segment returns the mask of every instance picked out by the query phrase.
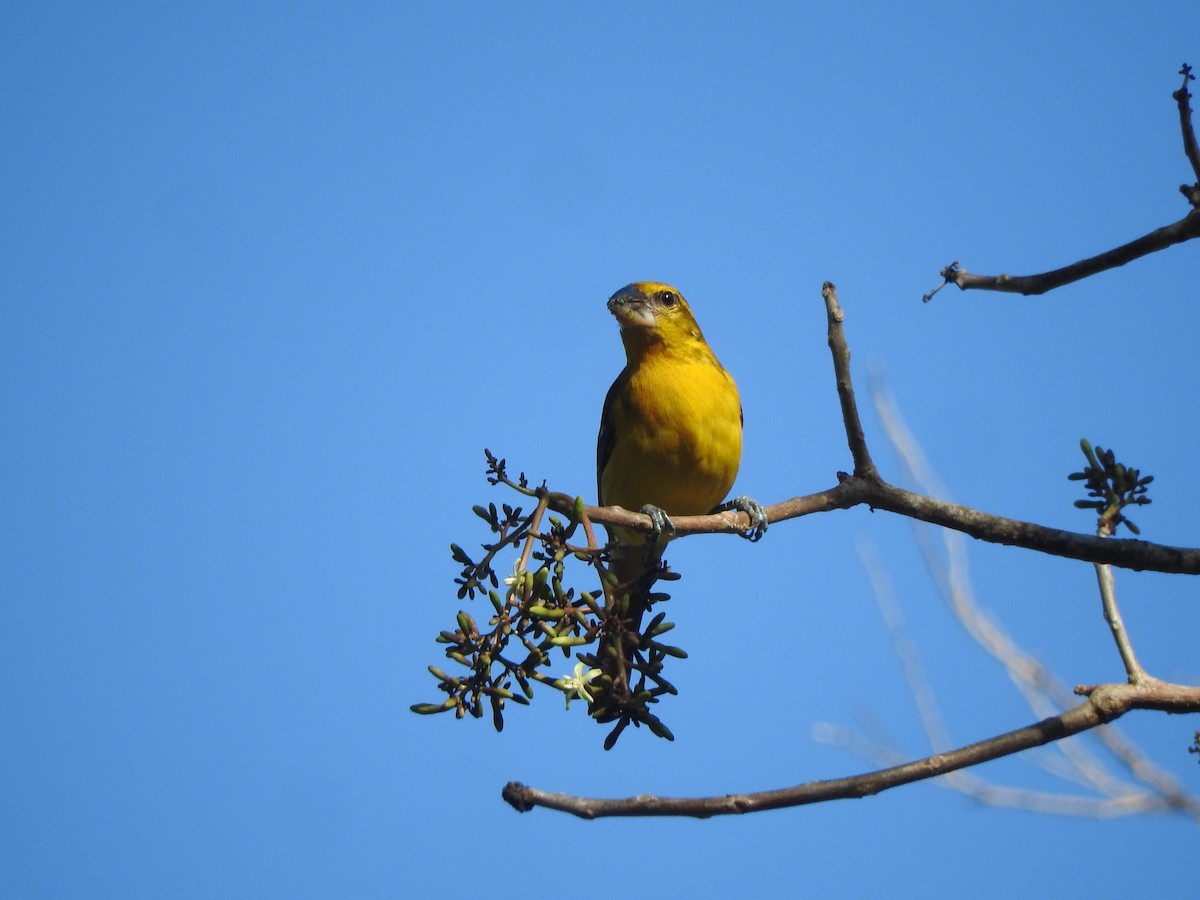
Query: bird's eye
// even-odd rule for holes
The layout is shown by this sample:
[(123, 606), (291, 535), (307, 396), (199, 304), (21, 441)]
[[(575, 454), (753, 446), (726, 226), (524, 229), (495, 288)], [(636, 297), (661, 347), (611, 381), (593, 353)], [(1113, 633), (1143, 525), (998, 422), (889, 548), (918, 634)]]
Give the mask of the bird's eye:
[(667, 307), (677, 305), (679, 298), (677, 294), (671, 291), (662, 291), (659, 296), (660, 301)]

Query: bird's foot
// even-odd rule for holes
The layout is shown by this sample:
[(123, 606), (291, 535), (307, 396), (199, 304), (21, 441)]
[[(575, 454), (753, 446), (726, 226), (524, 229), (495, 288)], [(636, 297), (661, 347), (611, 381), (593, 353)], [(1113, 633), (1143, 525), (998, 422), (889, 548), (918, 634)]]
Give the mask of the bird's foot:
[(640, 507), (640, 512), (648, 516), (652, 522), (652, 530), (651, 537), (656, 538), (665, 532), (668, 533), (675, 531), (675, 527), (664, 510), (651, 504), (647, 504)]
[(764, 535), (768, 527), (768, 520), (763, 506), (757, 501), (744, 495), (735, 498), (720, 505), (717, 511), (737, 510), (746, 513), (750, 520), (750, 528), (744, 532), (740, 532), (741, 536), (753, 542), (760, 540)]

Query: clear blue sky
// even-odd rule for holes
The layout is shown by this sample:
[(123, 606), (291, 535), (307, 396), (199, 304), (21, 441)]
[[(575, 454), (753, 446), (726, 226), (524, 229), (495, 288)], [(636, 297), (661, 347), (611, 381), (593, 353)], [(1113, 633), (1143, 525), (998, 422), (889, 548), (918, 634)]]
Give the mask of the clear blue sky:
[[(979, 740), (1033, 719), (1005, 678), (952, 624), (923, 569), (907, 521), (859, 509), (777, 525), (759, 545), (707, 536), (674, 547), (676, 635), (692, 656), (673, 671), (682, 694), (663, 707), (675, 744), (631, 732), (604, 754), (601, 729), (545, 691), (497, 736), (487, 723), (417, 718), (407, 706), (437, 696), (426, 669), (457, 609), (448, 543), (484, 540), (470, 504), (509, 499), (483, 482), (483, 446), (557, 489), (592, 496), (595, 431), (603, 393), (624, 361), (604, 298), (632, 279), (677, 283), (743, 392), (747, 444), (738, 489), (768, 503), (827, 487), (848, 467), (825, 341), (820, 282), (839, 284), (858, 379), (880, 368), (954, 499), (1012, 517), (1087, 530), (1068, 480), (1085, 435), (1157, 476), (1154, 505), (1136, 517), (1148, 540), (1197, 545), (1195, 473), (1199, 248), (1190, 244), (1039, 299), (945, 291), (929, 306), (919, 301), (951, 259), (979, 272), (1037, 272), (1110, 247), (1184, 215), (1176, 186), (1188, 179), (1171, 95), (1181, 62), (1200, 63), (1196, 4), (738, 4), (738, 11), (686, 4), (14, 4), (1, 13), (0, 401), (3, 521), (0, 543), (0, 893), (14, 897), (396, 897), (634, 889), (649, 896), (1167, 895), (1194, 885), (1197, 827), (1182, 819), (1077, 820), (987, 808), (926, 783), (868, 799), (719, 821), (581, 821), (543, 811), (517, 816), (498, 796), (506, 780), (601, 796), (728, 793), (856, 773), (869, 764), (811, 739), (816, 722), (884, 731), (911, 757), (929, 752), (854, 545), (869, 537), (886, 559), (956, 743)], [(1088, 566), (975, 543), (969, 555), (980, 601), (1069, 683), (1120, 679)], [(1180, 577), (1118, 573), (1126, 620), (1147, 667), (1164, 678), (1199, 680), (1197, 582)], [(1200, 792), (1200, 766), (1183, 751), (1200, 721), (1138, 713), (1121, 725), (1160, 764)], [(1040, 770), (1016, 759), (977, 770), (996, 783), (1052, 788)], [(882, 471), (899, 472), (867, 414)], [(751, 634), (775, 636), (777, 653), (749, 652)]]

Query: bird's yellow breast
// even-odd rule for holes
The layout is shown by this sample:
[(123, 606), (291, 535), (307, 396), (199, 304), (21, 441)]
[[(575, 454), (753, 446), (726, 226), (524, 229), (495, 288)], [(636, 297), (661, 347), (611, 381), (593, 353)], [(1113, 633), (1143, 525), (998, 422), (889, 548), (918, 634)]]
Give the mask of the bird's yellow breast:
[(615, 433), (611, 454), (600, 478), (601, 503), (636, 510), (649, 503), (672, 515), (697, 515), (709, 512), (726, 497), (738, 472), (742, 442), (741, 409), (736, 385), (705, 345), (682, 352), (649, 352), (628, 366), (614, 386), (609, 411)]

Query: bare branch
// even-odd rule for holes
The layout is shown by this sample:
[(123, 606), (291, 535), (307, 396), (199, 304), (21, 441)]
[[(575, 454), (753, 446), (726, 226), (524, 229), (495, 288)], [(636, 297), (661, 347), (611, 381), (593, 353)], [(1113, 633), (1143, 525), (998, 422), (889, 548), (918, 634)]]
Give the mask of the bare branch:
[(1194, 185), (1181, 185), (1179, 189), (1194, 207), (1200, 207), (1200, 146), (1198, 146), (1195, 132), (1192, 122), (1192, 111), (1189, 103), (1191, 96), (1187, 85), (1194, 79), (1190, 65), (1184, 64), (1179, 72), (1183, 77), (1183, 82), (1180, 88), (1172, 95), (1178, 105), (1184, 150), (1197, 180)]
[(877, 472), (869, 453), (858, 412), (849, 370), (850, 353), (843, 329), (844, 314), (837, 297), (836, 287), (827, 280), (822, 287), (822, 297), (826, 301), (828, 342), (832, 354), (835, 373), (836, 384), (849, 446), (854, 463), (854, 475), (868, 479), (877, 479)]
[[(848, 476), (836, 487), (772, 504), (764, 509), (771, 524), (811, 514), (863, 505), (958, 530), (978, 539), (1094, 563), (1106, 563), (1124, 568), (1178, 574), (1200, 574), (1200, 549), (1176, 547), (1131, 539), (1101, 539), (1093, 535), (1072, 532), (993, 515), (898, 488), (883, 481)], [(740, 533), (750, 527), (749, 518), (739, 510), (706, 515), (672, 517), (675, 537), (704, 533)], [(594, 523), (619, 526), (649, 533), (652, 527), (649, 516), (615, 507), (585, 507), (585, 512)], [(575, 498), (563, 493), (551, 492), (548, 496), (552, 509), (569, 515)]]
[[(1064, 267), (1036, 275), (1014, 276), (1005, 274), (994, 276), (972, 274), (955, 263), (940, 272), (946, 283), (954, 283), (962, 290), (977, 289), (1031, 295), (1040, 295), (1056, 288), (1126, 264), (1141, 257), (1200, 236), (1200, 210), (1193, 210), (1189, 215), (1174, 223), (1157, 229), (1124, 245)], [(922, 298), (928, 302), (935, 291)]]
[(1129, 539), (1104, 539), (992, 515), (963, 506), (909, 492), (885, 483), (867, 489), (861, 502), (920, 520), (949, 527), (986, 541), (1024, 548), (1088, 562), (1103, 562), (1125, 568), (1187, 574), (1200, 574), (1200, 550), (1173, 547)]
[(1040, 274), (1017, 276), (1003, 274), (994, 276), (972, 274), (955, 261), (941, 271), (943, 282), (922, 297), (926, 303), (946, 284), (954, 283), (962, 290), (975, 289), (1031, 295), (1040, 295), (1056, 288), (1120, 266), (1139, 258), (1200, 236), (1200, 152), (1192, 122), (1189, 101), (1188, 82), (1193, 80), (1190, 67), (1185, 64), (1179, 73), (1183, 76), (1183, 85), (1171, 95), (1178, 105), (1185, 154), (1197, 178), (1197, 183), (1179, 187), (1194, 210), (1179, 221), (1162, 227), (1118, 247), (1069, 265)]
[(1101, 597), (1104, 617), (1108, 624), (1125, 668), (1130, 683), (1140, 683), (1146, 679), (1146, 673), (1138, 661), (1122, 619), (1116, 599), (1115, 585), (1111, 568), (1103, 564), (1097, 564), (1095, 568)]
[[(967, 771), (961, 770), (929, 782), (935, 786), (954, 791), (988, 805), (1025, 810), (1042, 814), (1103, 819), (1148, 813), (1164, 814), (1176, 811), (1179, 806), (1172, 797), (1130, 790), (1112, 793), (1104, 797), (1089, 797), (1010, 787), (991, 783)], [(900, 757), (894, 751), (866, 740), (848, 729), (824, 724), (814, 729), (814, 739), (824, 744), (842, 748), (861, 757), (870, 759), (882, 765), (896, 762)], [(1185, 808), (1189, 815), (1200, 818), (1200, 810)], [(1071, 741), (1055, 743), (1060, 747), (1070, 746)], [(1098, 729), (1093, 733), (1102, 734), (1107, 729)]]
[(1014, 731), (944, 753), (862, 775), (824, 781), (816, 781), (781, 790), (696, 798), (675, 798), (646, 795), (616, 799), (588, 798), (549, 792), (511, 781), (502, 791), (502, 797), (521, 813), (540, 806), (565, 812), (587, 819), (616, 816), (686, 816), (704, 818), (790, 807), (838, 799), (856, 799), (1002, 757), (1074, 735), (1113, 720), (1133, 709), (1150, 709), (1179, 713), (1200, 713), (1200, 688), (1152, 681), (1139, 685), (1115, 684), (1076, 689), (1089, 695), (1087, 700), (1064, 713)]

